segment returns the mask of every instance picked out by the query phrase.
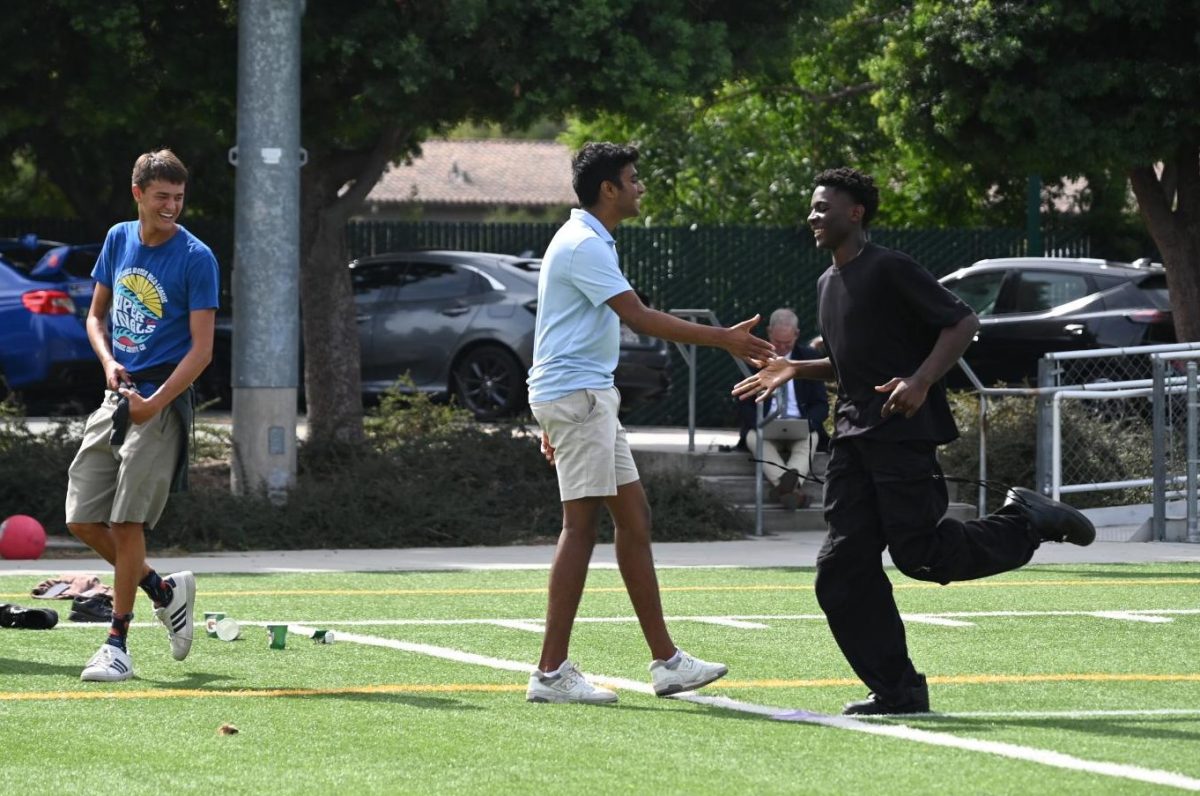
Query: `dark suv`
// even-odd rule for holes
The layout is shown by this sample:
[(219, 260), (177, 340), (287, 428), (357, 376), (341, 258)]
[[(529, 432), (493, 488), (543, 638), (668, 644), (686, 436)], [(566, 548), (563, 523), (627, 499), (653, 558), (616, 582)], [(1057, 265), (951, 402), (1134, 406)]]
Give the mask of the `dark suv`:
[[(1037, 384), (1037, 361), (1047, 352), (1083, 349), (1133, 346), (1176, 342), (1163, 266), (1143, 261), (1133, 264), (1093, 259), (1043, 258), (986, 259), (944, 277), (939, 281), (972, 307), (980, 317), (981, 327), (964, 357), (986, 387), (1000, 382)], [(949, 373), (950, 386), (967, 386), (959, 368)]]
[[(411, 251), (366, 256), (350, 263), (360, 341), (363, 394), (377, 397), (407, 372), (419, 391), (453, 395), (481, 420), (519, 413), (527, 404), (525, 377), (531, 364), (540, 260), (498, 254), (458, 251)], [(663, 396), (669, 387), (670, 350), (663, 341), (637, 334), (622, 325), (620, 359), (614, 377), (625, 406)], [(228, 398), (231, 322), (226, 318), (219, 318), (213, 365), (202, 381), (202, 393)]]

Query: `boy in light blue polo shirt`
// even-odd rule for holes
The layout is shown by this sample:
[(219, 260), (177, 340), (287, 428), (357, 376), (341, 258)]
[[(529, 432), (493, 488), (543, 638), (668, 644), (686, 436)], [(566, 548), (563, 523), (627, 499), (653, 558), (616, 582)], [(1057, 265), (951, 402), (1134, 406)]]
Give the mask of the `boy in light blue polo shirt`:
[(606, 390), (614, 386), (613, 375), (619, 357), (620, 319), (606, 304), (609, 298), (633, 289), (620, 270), (613, 237), (598, 219), (586, 210), (573, 208), (569, 219), (555, 235), (544, 256), (538, 284), (538, 310), (534, 348), (534, 362), (529, 375), (529, 401), (534, 402), (552, 401), (580, 389)]
[(618, 415), (620, 396), (612, 381), (618, 360), (621, 322), (637, 332), (679, 342), (716, 346), (758, 364), (774, 355), (770, 344), (749, 334), (759, 316), (729, 328), (702, 326), (645, 307), (621, 272), (612, 232), (623, 219), (638, 216), (643, 187), (636, 173), (637, 149), (601, 142), (587, 145), (573, 157), (573, 182), (580, 204), (549, 245), (540, 270), (533, 364), (528, 378), (530, 406), (542, 430), (542, 450), (556, 468), (563, 510), (563, 528), (550, 574), (546, 628), (539, 665), (528, 681), (528, 701), (600, 703), (616, 701), (616, 693), (590, 684), (567, 656), (571, 631), (595, 541), (600, 509), (607, 508), (614, 522), (617, 561), (653, 658), (650, 668), (655, 693), (662, 696), (699, 688), (727, 674), (725, 665), (701, 661), (676, 647), (665, 625), (650, 545), (650, 509)]

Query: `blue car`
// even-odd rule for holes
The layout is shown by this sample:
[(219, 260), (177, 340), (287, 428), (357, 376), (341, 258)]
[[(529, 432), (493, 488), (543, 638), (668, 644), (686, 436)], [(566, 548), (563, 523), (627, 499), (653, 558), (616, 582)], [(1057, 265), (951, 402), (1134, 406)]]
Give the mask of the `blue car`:
[(88, 392), (98, 393), (102, 386), (103, 375), (86, 335), (84, 321), (94, 287), (89, 273), (99, 251), (99, 245), (72, 246), (27, 236), (22, 238), (0, 240), (0, 396), (14, 390), (27, 399), (67, 400)]

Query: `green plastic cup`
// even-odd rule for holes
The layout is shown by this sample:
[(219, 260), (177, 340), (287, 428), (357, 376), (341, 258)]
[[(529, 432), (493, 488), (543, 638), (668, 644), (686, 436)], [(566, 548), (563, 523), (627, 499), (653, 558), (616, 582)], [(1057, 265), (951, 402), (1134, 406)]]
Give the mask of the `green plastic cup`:
[(226, 617), (225, 613), (221, 612), (204, 612), (204, 622), (207, 635), (211, 638), (217, 638), (216, 627), (217, 623)]
[(281, 650), (286, 648), (287, 625), (267, 625), (267, 630), (270, 642), (269, 648)]

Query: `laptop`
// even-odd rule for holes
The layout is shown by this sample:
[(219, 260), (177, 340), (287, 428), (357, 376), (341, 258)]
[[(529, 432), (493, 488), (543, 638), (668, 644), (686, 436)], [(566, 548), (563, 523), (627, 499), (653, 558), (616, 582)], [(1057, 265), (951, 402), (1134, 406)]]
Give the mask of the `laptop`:
[(805, 418), (786, 418), (778, 417), (771, 420), (763, 426), (762, 435), (764, 439), (779, 440), (797, 440), (808, 439), (810, 432), (809, 421)]

